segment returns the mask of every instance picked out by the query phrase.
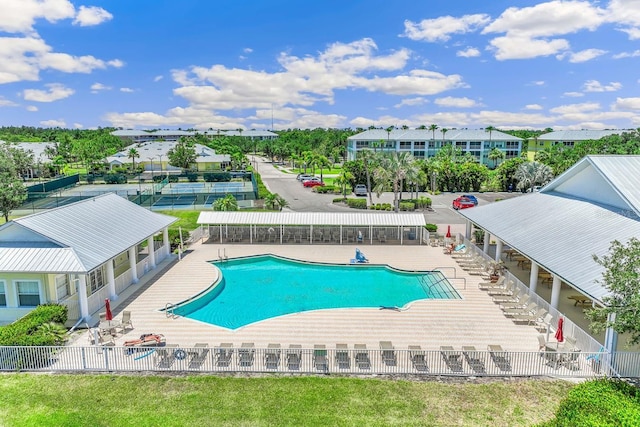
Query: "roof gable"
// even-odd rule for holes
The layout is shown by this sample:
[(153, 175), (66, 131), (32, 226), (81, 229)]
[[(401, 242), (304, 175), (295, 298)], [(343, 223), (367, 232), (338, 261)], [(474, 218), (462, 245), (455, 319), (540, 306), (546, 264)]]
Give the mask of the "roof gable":
[(29, 229), (13, 221), (0, 228), (0, 245), (7, 242), (19, 242), (42, 243), (52, 243), (52, 241), (44, 236)]
[(597, 204), (606, 205), (622, 210), (629, 210), (640, 216), (640, 196), (636, 190), (640, 184), (640, 156), (587, 156), (540, 190), (545, 193), (556, 192), (565, 195), (590, 201)]

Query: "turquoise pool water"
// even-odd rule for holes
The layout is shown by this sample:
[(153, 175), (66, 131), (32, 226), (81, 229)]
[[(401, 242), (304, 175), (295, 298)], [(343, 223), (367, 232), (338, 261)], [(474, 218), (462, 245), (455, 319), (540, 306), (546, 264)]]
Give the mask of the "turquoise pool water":
[(357, 307), (402, 307), (412, 301), (423, 299), (460, 299), (459, 295), (440, 272), (403, 272), (383, 266), (367, 265), (336, 265), (299, 262), (272, 256), (258, 256), (214, 263), (222, 272), (222, 280), (209, 291), (177, 308), (175, 314), (231, 329), (236, 329), (261, 320), (288, 314), (312, 310)]

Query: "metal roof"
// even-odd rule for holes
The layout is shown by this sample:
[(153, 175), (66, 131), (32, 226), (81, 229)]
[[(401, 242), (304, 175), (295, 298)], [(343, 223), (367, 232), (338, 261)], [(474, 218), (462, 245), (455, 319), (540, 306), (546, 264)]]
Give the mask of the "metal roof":
[(224, 134), (228, 136), (256, 137), (278, 137), (278, 134), (267, 130), (243, 130), (241, 133), (237, 130), (224, 131)]
[(593, 260), (592, 255), (602, 256), (608, 253), (611, 241), (616, 240), (625, 243), (632, 236), (640, 236), (640, 195), (637, 190), (640, 185), (640, 156), (626, 155), (598, 155), (585, 157), (547, 185), (538, 193), (458, 212), (463, 216), (485, 229), (551, 272), (556, 274), (579, 290), (599, 301), (609, 292), (595, 281), (601, 279), (604, 269)]
[[(176, 218), (151, 212), (112, 193), (103, 195), (39, 213), (16, 219), (0, 228), (0, 240), (2, 248), (16, 250), (7, 254), (14, 258), (13, 268), (17, 268), (19, 249), (27, 250), (29, 245), (40, 248), (32, 254), (43, 258), (39, 260), (32, 260), (33, 265), (45, 265), (56, 256), (71, 268), (80, 268), (67, 258), (66, 252), (62, 255), (61, 249), (71, 250), (75, 255), (77, 262), (86, 273), (175, 222)], [(17, 224), (46, 239), (55, 246), (49, 247), (40, 247), (35, 243), (25, 243), (21, 236), (11, 232), (12, 223)]]
[(87, 271), (79, 261), (75, 253), (72, 248), (62, 247), (52, 247), (48, 248), (44, 247), (0, 247), (0, 271), (5, 272), (55, 273), (82, 273)]
[[(419, 129), (407, 130), (395, 129), (388, 133), (383, 129), (371, 129), (355, 135), (348, 137), (348, 140), (362, 140), (366, 141), (391, 140), (408, 140), (413, 141), (418, 140), (423, 141), (434, 140), (434, 135), (433, 131), (426, 129)], [(435, 130), (435, 140), (460, 141), (521, 141), (521, 138), (504, 133), (497, 130), (492, 131), (490, 135), (487, 130), (450, 129), (443, 136), (441, 129)]]
[(184, 131), (180, 130), (159, 130), (155, 131), (133, 130), (116, 130), (110, 134), (114, 136), (125, 137), (148, 136), (150, 137), (157, 136), (187, 136), (194, 135), (195, 132)]
[(53, 143), (49, 142), (21, 142), (14, 145), (25, 151), (31, 151), (34, 156), (34, 162), (48, 163), (52, 161), (45, 154), (45, 150), (47, 146), (53, 146)]
[[(176, 141), (151, 141), (138, 144), (132, 144), (128, 146), (123, 150), (107, 158), (108, 163), (131, 163), (131, 159), (128, 158), (129, 149), (136, 149), (140, 157), (136, 159), (136, 163), (145, 163), (150, 162), (152, 158), (155, 161), (159, 161), (161, 156), (168, 162), (168, 151), (175, 147), (177, 143)], [(213, 163), (230, 162), (230, 155), (226, 154), (218, 154), (212, 149), (200, 144), (193, 144), (197, 154), (196, 163)]]
[(334, 225), (357, 226), (425, 226), (426, 222), (423, 214), (415, 213), (331, 213), (309, 212), (220, 212), (206, 211), (199, 214), (198, 223), (213, 225), (225, 224), (244, 225), (250, 224), (255, 225)]
[(598, 140), (606, 136), (623, 133), (626, 130), (565, 130), (563, 131), (555, 131), (540, 135), (537, 139), (539, 141), (575, 141), (594, 140)]
[(626, 211), (557, 193), (549, 193), (535, 193), (471, 209), (459, 211), (460, 214), (502, 240), (511, 247), (524, 254), (548, 271), (557, 275), (583, 293), (600, 302), (604, 296), (608, 295), (608, 291), (595, 281), (601, 279), (604, 269), (593, 260), (593, 255), (606, 255), (613, 239), (626, 243), (630, 236), (640, 236), (640, 218)]

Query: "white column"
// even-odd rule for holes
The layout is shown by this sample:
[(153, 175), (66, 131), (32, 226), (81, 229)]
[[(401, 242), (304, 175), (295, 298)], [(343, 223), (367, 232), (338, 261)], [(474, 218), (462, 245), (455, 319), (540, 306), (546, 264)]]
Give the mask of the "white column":
[(40, 304), (46, 304), (47, 302), (46, 291), (44, 285), (44, 284), (41, 280), (39, 281), (38, 282), (39, 292), (39, 296)]
[(550, 305), (557, 310), (558, 306), (561, 287), (561, 282), (560, 278), (556, 275), (553, 275), (553, 283), (552, 288)]
[(483, 252), (486, 254), (488, 254), (489, 250), (490, 240), (490, 234), (486, 229), (484, 235)]
[(531, 265), (530, 278), (530, 282), (529, 286), (531, 291), (535, 293), (537, 288), (538, 276), (539, 268), (538, 264), (532, 261)]
[(116, 300), (117, 298), (116, 290), (115, 285), (115, 278), (114, 271), (113, 262), (111, 259), (106, 262), (106, 272), (108, 284), (109, 294), (111, 300)]
[(136, 246), (134, 246), (129, 248), (129, 267), (131, 272), (132, 278), (132, 283), (138, 283), (136, 255)]
[(471, 221), (467, 220), (466, 222), (465, 237), (470, 240), (471, 238), (472, 229), (472, 225)]
[(169, 238), (168, 227), (167, 227), (163, 229), (163, 245), (165, 248), (165, 256), (168, 256), (170, 253), (170, 243)]
[(87, 321), (89, 320), (88, 305), (88, 299), (86, 289), (87, 282), (86, 281), (86, 275), (80, 274), (77, 281), (77, 291), (79, 298), (80, 311), (80, 315), (83, 320)]
[[(617, 339), (618, 335), (616, 331), (609, 327), (605, 332), (605, 338), (604, 345), (608, 352), (612, 353), (616, 351), (617, 347)], [(609, 313), (607, 320), (609, 322), (614, 322), (616, 317), (616, 313)]]
[(149, 269), (155, 269), (156, 267), (155, 255), (154, 244), (154, 240), (152, 235), (148, 239), (148, 243), (149, 263)]
[(495, 258), (496, 261), (500, 261), (503, 247), (503, 242), (499, 239), (497, 239), (496, 249)]

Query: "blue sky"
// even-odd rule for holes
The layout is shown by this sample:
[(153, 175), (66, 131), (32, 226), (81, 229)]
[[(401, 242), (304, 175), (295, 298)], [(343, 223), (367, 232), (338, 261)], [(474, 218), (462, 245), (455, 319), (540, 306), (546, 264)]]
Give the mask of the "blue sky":
[(438, 125), (442, 127), (479, 129), (490, 125), (505, 129), (603, 129), (640, 127), (640, 0), (582, 1), (503, 1), (327, 0), (311, 2), (295, 0), (179, 0), (141, 0), (81, 1), (59, 0), (1, 0), (0, 5), (0, 125), (55, 126), (85, 128), (112, 126), (127, 128), (272, 129), (296, 128)]

